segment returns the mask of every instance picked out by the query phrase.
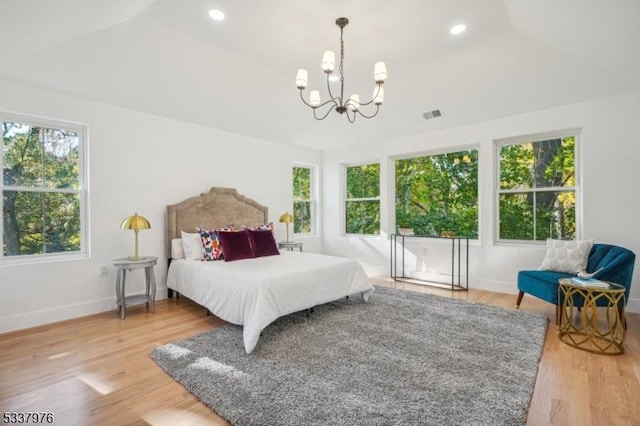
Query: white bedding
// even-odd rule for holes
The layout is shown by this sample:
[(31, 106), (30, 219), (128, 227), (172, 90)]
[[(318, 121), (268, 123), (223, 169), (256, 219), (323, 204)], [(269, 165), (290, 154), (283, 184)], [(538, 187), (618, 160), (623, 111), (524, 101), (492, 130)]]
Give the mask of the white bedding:
[(167, 286), (210, 310), (213, 314), (230, 323), (243, 325), (243, 339), (246, 352), (251, 353), (256, 346), (261, 332), (265, 327), (279, 317), (355, 294), (361, 293), (365, 302), (374, 290), (361, 265), (353, 260), (339, 257), (308, 253), (282, 251), (280, 255), (254, 258), (229, 262), (221, 261), (201, 261), (173, 260), (168, 271)]

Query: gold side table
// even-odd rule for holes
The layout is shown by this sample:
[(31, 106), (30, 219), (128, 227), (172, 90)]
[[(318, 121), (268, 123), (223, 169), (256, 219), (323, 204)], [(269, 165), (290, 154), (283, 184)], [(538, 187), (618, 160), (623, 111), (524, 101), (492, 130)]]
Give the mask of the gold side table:
[[(623, 353), (625, 314), (624, 310), (625, 302), (625, 288), (621, 285), (607, 282), (608, 288), (582, 286), (575, 283), (569, 278), (559, 279), (558, 293), (559, 313), (559, 339), (564, 343), (570, 346), (593, 353), (609, 355), (618, 355)], [(574, 302), (574, 296), (580, 296), (584, 301), (582, 306), (576, 306)], [(597, 303), (603, 299), (607, 304), (599, 307)], [(575, 314), (581, 308), (580, 315)]]

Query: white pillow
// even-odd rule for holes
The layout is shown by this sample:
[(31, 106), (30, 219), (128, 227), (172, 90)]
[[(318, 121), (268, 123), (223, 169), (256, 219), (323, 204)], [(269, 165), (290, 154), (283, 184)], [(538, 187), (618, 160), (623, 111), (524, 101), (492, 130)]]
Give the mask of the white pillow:
[(183, 251), (184, 253), (184, 258), (187, 260), (202, 260), (202, 251), (203, 251), (201, 238), (198, 233), (188, 233), (181, 231)]
[(172, 239), (171, 244), (171, 257), (173, 260), (184, 259), (185, 257), (183, 246), (183, 243), (181, 238), (175, 238), (177, 239)]
[(547, 250), (542, 263), (538, 269), (575, 274), (586, 269), (589, 254), (594, 240), (571, 240), (571, 241), (547, 239)]

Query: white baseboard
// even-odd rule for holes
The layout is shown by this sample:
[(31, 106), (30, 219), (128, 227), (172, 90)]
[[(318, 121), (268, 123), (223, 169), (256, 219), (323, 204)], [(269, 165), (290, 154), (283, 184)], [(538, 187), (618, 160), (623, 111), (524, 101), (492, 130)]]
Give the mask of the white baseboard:
[(627, 312), (640, 313), (640, 299), (636, 298), (630, 298), (628, 302), (627, 301), (627, 306), (626, 308)]
[(488, 280), (484, 280), (470, 279), (470, 288), (471, 288), (509, 294), (514, 294), (514, 295), (518, 293), (517, 284), (514, 282), (505, 282)]
[[(482, 280), (471, 280), (470, 288), (473, 288), (516, 295), (518, 291), (516, 283)], [(640, 313), (640, 299), (634, 298), (630, 298), (627, 303), (626, 310), (627, 312)]]
[[(115, 313), (116, 307), (116, 300), (115, 295), (111, 297), (81, 303), (62, 306), (58, 306), (43, 310), (14, 315), (0, 317), (0, 333), (10, 332), (71, 319), (99, 313), (113, 310)], [(166, 298), (166, 287), (157, 288), (156, 295), (156, 300), (158, 300)]]
[[(4, 333), (52, 323), (108, 311), (115, 310), (115, 296), (78, 304), (61, 306), (27, 313), (0, 317), (0, 333)], [(510, 294), (517, 294), (517, 289), (515, 283), (483, 280), (470, 280), (470, 288), (486, 290)], [(640, 313), (640, 299), (631, 297), (627, 304), (627, 312)], [(167, 287), (157, 288), (156, 299), (159, 300), (166, 298), (167, 291)]]
[[(506, 282), (487, 280), (481, 280), (470, 278), (469, 283), (469, 288), (503, 293), (516, 295), (518, 292), (517, 286), (515, 282)], [(630, 298), (626, 308), (627, 312), (640, 313), (640, 299), (636, 298)], [(388, 277), (383, 275), (376, 276), (381, 279), (388, 279)], [(514, 298), (514, 305), (515, 303), (515, 296)]]

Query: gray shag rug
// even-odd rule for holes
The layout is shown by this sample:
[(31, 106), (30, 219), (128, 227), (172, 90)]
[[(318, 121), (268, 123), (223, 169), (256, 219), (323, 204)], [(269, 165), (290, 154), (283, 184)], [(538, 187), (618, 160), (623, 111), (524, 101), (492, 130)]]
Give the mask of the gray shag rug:
[(252, 354), (245, 354), (241, 327), (233, 325), (221, 326), (186, 340), (161, 346), (152, 351), (151, 356), (169, 375), (220, 415), (236, 425), (524, 425), (536, 377), (548, 321), (544, 316), (408, 291), (378, 287), (367, 304), (358, 296), (316, 307), (310, 319), (302, 312), (278, 319), (264, 330), (257, 347)]

